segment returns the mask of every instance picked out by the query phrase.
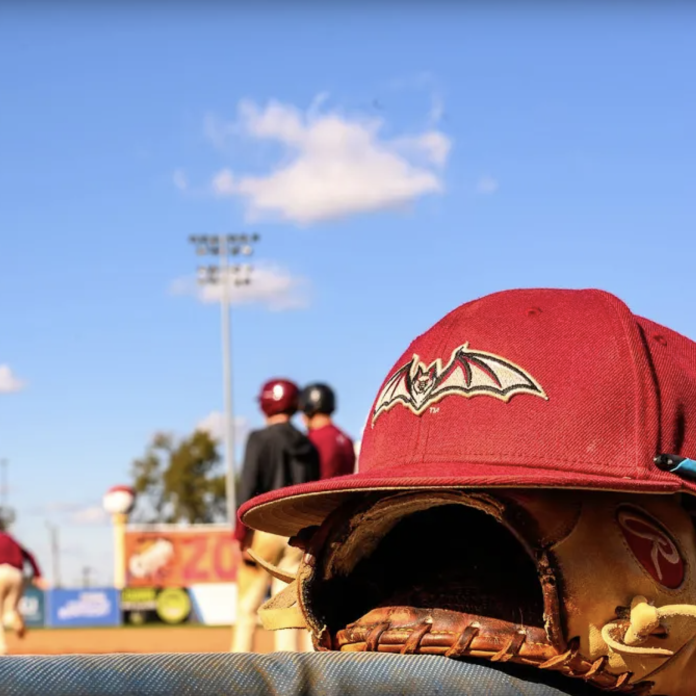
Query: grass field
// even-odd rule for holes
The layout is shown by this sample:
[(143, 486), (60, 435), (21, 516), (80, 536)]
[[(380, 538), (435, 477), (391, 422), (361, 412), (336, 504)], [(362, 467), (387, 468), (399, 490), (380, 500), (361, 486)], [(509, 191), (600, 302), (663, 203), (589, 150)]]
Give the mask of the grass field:
[[(233, 633), (232, 627), (179, 626), (173, 627), (159, 626), (103, 628), (33, 629), (28, 631), (24, 639), (20, 641), (11, 631), (6, 635), (10, 655), (26, 655), (128, 653), (192, 653), (229, 652)], [(273, 635), (259, 628), (256, 635), (255, 652), (267, 653), (273, 651)]]

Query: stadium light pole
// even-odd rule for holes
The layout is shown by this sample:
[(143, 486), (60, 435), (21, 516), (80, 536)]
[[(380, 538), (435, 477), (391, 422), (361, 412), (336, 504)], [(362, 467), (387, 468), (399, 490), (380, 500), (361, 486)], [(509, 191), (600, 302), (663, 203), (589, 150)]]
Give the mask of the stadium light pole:
[(227, 513), (229, 523), (234, 527), (236, 516), (236, 507), (234, 450), (235, 446), (232, 389), (231, 348), (230, 292), (232, 285), (236, 287), (250, 285), (253, 267), (247, 263), (240, 264), (234, 263), (230, 264), (230, 257), (248, 257), (253, 254), (254, 244), (260, 240), (260, 234), (194, 235), (188, 238), (199, 256), (217, 256), (217, 263), (198, 267), (198, 281), (199, 285), (221, 286), (221, 329), (222, 339), (224, 415), (223, 432), (225, 458)]

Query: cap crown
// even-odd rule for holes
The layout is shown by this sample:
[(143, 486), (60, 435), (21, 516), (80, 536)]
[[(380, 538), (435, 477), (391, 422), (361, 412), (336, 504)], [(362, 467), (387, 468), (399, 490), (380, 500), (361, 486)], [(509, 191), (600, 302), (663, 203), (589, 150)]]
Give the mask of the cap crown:
[(471, 465), (480, 465), (481, 474), (495, 474), (506, 467), (526, 467), (543, 478), (545, 472), (571, 472), (589, 477), (606, 476), (624, 480), (672, 481), (675, 475), (658, 470), (652, 460), (660, 452), (696, 457), (696, 344), (673, 331), (632, 314), (619, 298), (599, 290), (521, 289), (493, 294), (458, 307), (413, 341), (388, 374), (374, 402), (361, 444), (360, 472), (388, 470), (390, 475), (416, 467), (422, 476), (424, 466), (435, 475), (456, 475), (458, 463), (471, 476)]

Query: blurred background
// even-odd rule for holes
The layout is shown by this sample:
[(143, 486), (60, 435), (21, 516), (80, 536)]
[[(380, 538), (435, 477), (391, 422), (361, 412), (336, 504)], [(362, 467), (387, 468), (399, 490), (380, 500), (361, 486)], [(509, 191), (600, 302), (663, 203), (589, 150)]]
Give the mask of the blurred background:
[[(518, 287), (599, 287), (619, 295), (635, 311), (696, 339), (692, 266), (696, 242), (696, 90), (694, 84), (696, 9), (687, 3), (547, 4), (364, 3), (228, 5), (221, 3), (22, 3), (0, 6), (0, 449), (3, 509), (15, 536), (32, 549), (53, 586), (113, 589), (118, 562), (113, 522), (101, 498), (116, 483), (146, 491), (131, 523), (211, 522), (225, 539), (224, 492), (216, 488), (218, 513), (158, 510), (142, 472), (155, 458), (164, 472), (177, 451), (185, 460), (197, 431), (211, 438), (204, 479), (225, 476), (221, 439), (224, 421), (220, 286), (199, 284), (200, 268), (218, 261), (196, 253), (202, 235), (242, 235), (230, 297), (232, 394), (237, 472), (248, 432), (263, 425), (255, 396), (266, 378), (287, 377), (302, 385), (318, 379), (332, 385), (338, 397), (337, 420), (357, 443), (380, 382), (413, 338), (459, 304), (494, 291)], [(129, 619), (116, 607), (99, 615), (115, 625)], [(206, 583), (232, 582), (207, 568)], [(132, 537), (132, 550), (156, 537)], [(106, 592), (95, 604), (119, 600)]]

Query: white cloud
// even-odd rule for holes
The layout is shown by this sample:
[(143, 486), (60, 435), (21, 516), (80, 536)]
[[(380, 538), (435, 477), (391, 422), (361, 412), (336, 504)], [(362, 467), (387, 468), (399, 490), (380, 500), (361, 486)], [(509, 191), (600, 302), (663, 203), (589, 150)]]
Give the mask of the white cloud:
[(176, 188), (182, 191), (186, 191), (188, 188), (188, 179), (183, 169), (176, 169), (173, 173), (172, 180)]
[(214, 193), (221, 196), (230, 195), (235, 195), (235, 185), (234, 178), (230, 170), (224, 169), (219, 172), (213, 179), (211, 183)]
[(89, 504), (65, 501), (52, 501), (28, 510), (29, 514), (47, 517), (52, 517), (57, 516), (62, 520), (61, 524), (84, 526), (102, 524), (109, 521), (109, 517), (101, 505), (97, 504)]
[(26, 386), (25, 382), (16, 377), (16, 376), (8, 365), (4, 364), (0, 366), (0, 393), (9, 393), (21, 391)]
[(415, 157), (419, 155), (423, 155), (429, 159), (433, 164), (440, 166), (444, 166), (448, 158), (451, 147), (451, 143), (448, 138), (441, 133), (436, 131), (431, 131), (426, 133), (417, 140), (408, 138), (394, 141), (394, 147), (403, 153)]
[[(202, 431), (208, 432), (213, 439), (220, 441), (223, 439), (223, 430), (225, 422), (223, 413), (218, 411), (213, 411), (197, 423), (196, 428)], [(238, 416), (234, 418), (234, 437), (236, 445), (242, 443), (247, 437), (249, 430), (249, 421), (244, 417)]]
[(92, 505), (77, 509), (69, 515), (69, 522), (76, 525), (84, 526), (103, 524), (109, 521), (109, 516), (101, 506), (97, 505)]
[[(302, 277), (292, 275), (288, 270), (276, 264), (260, 263), (254, 267), (249, 277), (251, 281), (249, 285), (236, 286), (231, 281), (229, 291), (231, 304), (260, 304), (273, 311), (280, 311), (305, 308), (309, 303), (309, 281)], [(195, 278), (183, 278), (174, 281), (169, 288), (173, 295), (193, 295), (205, 303), (219, 302), (222, 297), (222, 284), (212, 284), (198, 285)]]
[(43, 515), (60, 514), (62, 515), (70, 513), (74, 513), (82, 509), (84, 505), (72, 502), (60, 501), (53, 501), (32, 509), (33, 514), (45, 514)]
[(486, 175), (480, 178), (476, 186), (476, 192), (483, 195), (489, 195), (495, 193), (499, 188), (499, 183), (496, 179), (491, 176)]
[(243, 136), (256, 141), (275, 141), (286, 150), (276, 167), (263, 176), (244, 175), (223, 168), (212, 178), (211, 188), (218, 197), (240, 197), (246, 205), (247, 220), (280, 219), (304, 225), (374, 211), (401, 207), (425, 195), (440, 193), (444, 190), (442, 172), (451, 148), (451, 141), (445, 134), (432, 128), (421, 133), (390, 140), (379, 135), (385, 123), (379, 118), (350, 117), (335, 111), (319, 111), (327, 96), (321, 94), (304, 114), (294, 106), (272, 101), (262, 108), (249, 101), (240, 102), (237, 121), (232, 124), (222, 124), (209, 118), (205, 127), (209, 137), (219, 147), (231, 135)]

